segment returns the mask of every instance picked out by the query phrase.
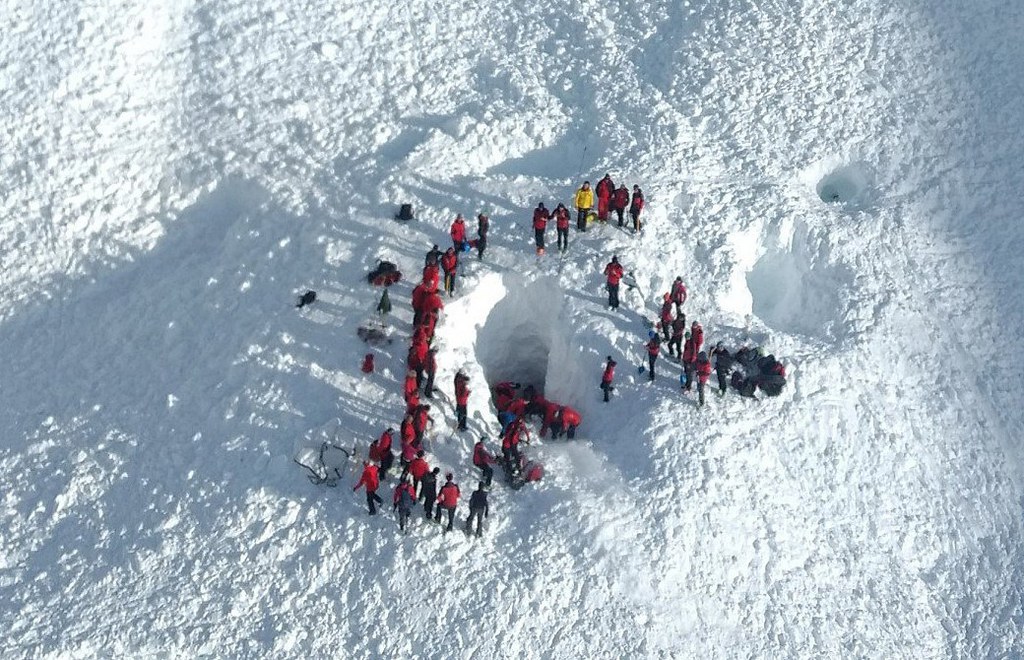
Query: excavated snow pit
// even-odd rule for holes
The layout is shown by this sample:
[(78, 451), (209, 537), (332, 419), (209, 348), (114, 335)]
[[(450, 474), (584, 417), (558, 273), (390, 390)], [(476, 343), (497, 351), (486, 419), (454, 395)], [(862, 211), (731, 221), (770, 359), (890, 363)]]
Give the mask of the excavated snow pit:
[(484, 323), (479, 327), (476, 340), (476, 357), (490, 386), (503, 381), (519, 382), (524, 386), (531, 385), (539, 392), (547, 393), (565, 388), (576, 369), (569, 361), (569, 349), (565, 324), (561, 317), (564, 304), (562, 292), (555, 280), (546, 278), (529, 281), (514, 275), (505, 275), (500, 279), (505, 295), (494, 304)]
[(864, 163), (855, 163), (842, 166), (832, 170), (819, 179), (816, 185), (816, 191), (819, 198), (826, 203), (839, 205), (855, 209), (864, 207), (869, 200), (871, 189), (871, 176), (870, 171)]

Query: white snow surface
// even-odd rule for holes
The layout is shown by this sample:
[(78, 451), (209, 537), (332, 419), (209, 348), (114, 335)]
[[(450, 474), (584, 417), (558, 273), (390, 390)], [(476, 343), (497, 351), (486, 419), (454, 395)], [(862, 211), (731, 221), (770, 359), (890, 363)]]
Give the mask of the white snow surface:
[[(995, 0), (748, 0), (247, 2), (42, 0), (6, 4), (0, 46), (0, 181), (0, 616), (2, 657), (687, 658), (1020, 658), (1024, 647), (1024, 451), (1024, 226), (1020, 219), (1024, 142), (1024, 4)], [(582, 411), (581, 439), (532, 445), (548, 476), (516, 493), (496, 484), (484, 538), (448, 534), (416, 517), (406, 537), (389, 511), (370, 519), (349, 471), (338, 488), (314, 487), (291, 458), (335, 418), (344, 444), (362, 447), (400, 417), (412, 288), (431, 243), (444, 244), (453, 214), (491, 213), (491, 243), (482, 263), (472, 257), (438, 328), (440, 398), (430, 461), (454, 472), (467, 497), (477, 480), (468, 457), (475, 438), (496, 433), (487, 379), (542, 380), (547, 394)], [(710, 342), (760, 342), (785, 361), (791, 377), (782, 396), (752, 403), (731, 393), (700, 410), (678, 389), (679, 366), (663, 359), (654, 385), (637, 373), (644, 325), (677, 273), (691, 289), (688, 316), (702, 320)], [(578, 183), (604, 174), (646, 190), (646, 232), (635, 238), (612, 227), (572, 236), (567, 257), (533, 255), (529, 213), (538, 200), (569, 202)], [(376, 373), (359, 372), (366, 346), (355, 336), (380, 296), (363, 278), (378, 258), (395, 261), (407, 277), (392, 289), (396, 343), (376, 350)], [(613, 252), (638, 277), (644, 296), (625, 292), (619, 313), (605, 308), (600, 270)], [(461, 367), (471, 376), (470, 432), (452, 434), (451, 377)], [(596, 385), (606, 354), (618, 359), (618, 390), (606, 405)], [(405, 226), (391, 218), (403, 201), (414, 203), (419, 219)], [(297, 311), (294, 296), (310, 287), (318, 302)]]

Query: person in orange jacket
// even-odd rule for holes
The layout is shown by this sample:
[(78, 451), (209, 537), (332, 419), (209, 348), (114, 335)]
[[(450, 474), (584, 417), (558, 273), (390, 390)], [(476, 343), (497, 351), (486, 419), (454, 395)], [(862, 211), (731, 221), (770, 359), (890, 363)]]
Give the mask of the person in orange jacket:
[(379, 487), (378, 467), (369, 461), (364, 461), (364, 468), (360, 480), (353, 488), (353, 493), (361, 486), (365, 487), (366, 491), (366, 497), (369, 511), (369, 515), (376, 515), (376, 504), (384, 501), (376, 494)]
[(446, 482), (441, 488), (438, 494), (435, 522), (441, 523), (442, 510), (448, 513), (448, 522), (445, 533), (452, 530), (460, 491), (458, 486), (453, 480), (453, 476), (450, 472), (446, 474)]

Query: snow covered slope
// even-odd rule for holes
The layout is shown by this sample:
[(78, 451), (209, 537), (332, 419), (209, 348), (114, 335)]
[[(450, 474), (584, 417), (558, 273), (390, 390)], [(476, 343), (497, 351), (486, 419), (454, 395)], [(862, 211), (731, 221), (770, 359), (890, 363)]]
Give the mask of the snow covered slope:
[[(1017, 191), (1024, 189), (1020, 100), (1024, 95), (1024, 6), (994, 0), (884, 3), (769, 0), (570, 2), (195, 2), (25, 2), (5, 8), (0, 76), (3, 193), (0, 204), (0, 619), (4, 657), (77, 656), (354, 657), (1020, 657), (1024, 646), (1024, 503), (1022, 499), (1024, 246)], [(471, 260), (438, 330), (440, 381), (449, 398), (451, 375), (462, 366), (472, 378), (470, 434), (452, 434), (450, 399), (438, 401), (439, 430), (430, 457), (472, 490), (472, 440), (498, 431), (487, 404), (486, 379), (544, 380), (545, 392), (583, 412), (582, 439), (532, 447), (550, 471), (544, 482), (515, 493), (497, 486), (485, 538), (474, 541), (418, 521), (404, 538), (389, 514), (368, 519), (360, 494), (312, 486), (291, 459), (307, 435), (338, 417), (348, 442), (365, 444), (399, 419), (411, 289), (429, 245), (445, 242), (453, 214), (491, 213), (492, 239), (484, 262)], [(756, 403), (728, 395), (700, 411), (677, 390), (678, 366), (663, 362), (654, 386), (636, 374), (643, 323), (677, 273), (691, 288), (687, 314), (702, 321), (711, 341), (763, 341), (793, 374), (783, 396)], [(527, 217), (538, 200), (567, 202), (580, 181), (606, 173), (647, 192), (647, 231), (635, 238), (612, 227), (572, 237), (568, 255), (534, 259)], [(396, 262), (408, 277), (392, 289), (397, 342), (377, 351), (377, 373), (364, 377), (357, 328), (378, 302), (362, 276), (382, 257)], [(636, 273), (647, 299), (628, 293), (618, 314), (604, 307), (601, 270), (613, 252)], [(596, 386), (604, 356), (619, 359), (619, 389), (606, 406)], [(402, 201), (414, 202), (421, 220), (404, 226), (390, 218)], [(308, 287), (319, 292), (313, 307), (296, 311), (293, 296)]]

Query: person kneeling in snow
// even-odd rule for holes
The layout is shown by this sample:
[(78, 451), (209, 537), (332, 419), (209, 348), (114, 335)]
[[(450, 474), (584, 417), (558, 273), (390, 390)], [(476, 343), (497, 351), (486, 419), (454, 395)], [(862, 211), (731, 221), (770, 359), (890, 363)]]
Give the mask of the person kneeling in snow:
[(574, 439), (576, 431), (581, 422), (581, 417), (579, 413), (573, 409), (567, 406), (562, 406), (559, 410), (555, 421), (552, 427), (552, 438), (556, 439), (564, 433), (567, 439)]

